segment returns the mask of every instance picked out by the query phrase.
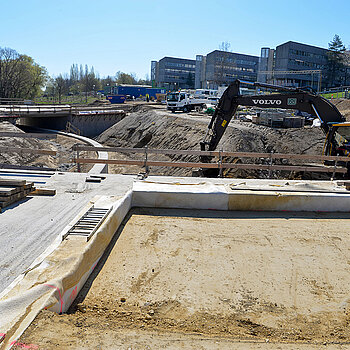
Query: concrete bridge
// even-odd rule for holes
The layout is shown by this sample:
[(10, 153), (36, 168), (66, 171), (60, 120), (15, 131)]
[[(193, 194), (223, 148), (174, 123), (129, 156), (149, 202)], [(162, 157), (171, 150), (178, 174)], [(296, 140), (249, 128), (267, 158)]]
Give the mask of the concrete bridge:
[(98, 135), (125, 117), (126, 114), (124, 110), (112, 108), (108, 106), (84, 107), (78, 107), (67, 105), (45, 105), (41, 106), (21, 105), (0, 105), (0, 121), (5, 120), (22, 125), (36, 127), (59, 130), (65, 130), (68, 121), (76, 128), (80, 130), (81, 135), (89, 137), (93, 137)]

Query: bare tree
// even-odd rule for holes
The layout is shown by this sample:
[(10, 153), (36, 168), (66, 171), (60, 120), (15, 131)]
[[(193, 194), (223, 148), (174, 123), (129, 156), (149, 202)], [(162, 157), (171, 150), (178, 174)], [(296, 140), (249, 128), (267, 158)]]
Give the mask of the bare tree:
[(217, 57), (217, 61), (215, 62), (214, 77), (214, 83), (219, 86), (224, 84), (228, 84), (230, 80), (229, 74), (232, 74), (233, 69), (236, 65), (234, 60), (231, 56), (230, 46), (231, 46), (229, 42), (222, 42), (219, 46), (219, 53)]
[(69, 91), (70, 83), (70, 79), (69, 79), (67, 74), (64, 75), (60, 74), (59, 76), (55, 78), (55, 82), (54, 83), (55, 89), (58, 95), (59, 101), (59, 103), (61, 103), (62, 97), (63, 94), (67, 94)]
[(223, 42), (219, 45), (219, 49), (220, 51), (231, 52), (230, 49), (231, 45), (230, 43), (226, 41), (227, 42)]

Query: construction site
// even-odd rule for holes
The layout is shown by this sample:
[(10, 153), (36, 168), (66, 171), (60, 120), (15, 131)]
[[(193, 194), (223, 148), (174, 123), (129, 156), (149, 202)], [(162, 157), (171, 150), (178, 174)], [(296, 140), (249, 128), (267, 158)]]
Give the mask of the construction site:
[[(121, 105), (96, 105), (88, 107), (54, 106), (0, 106), (0, 242), (4, 248), (0, 252), (0, 349), (348, 349), (350, 342), (350, 236), (350, 182), (346, 139), (334, 135), (350, 121), (350, 103), (348, 99), (312, 100), (305, 108), (297, 93), (287, 91), (288, 103), (283, 101), (283, 93), (261, 97), (253, 104), (254, 98), (237, 97), (237, 106), (225, 106), (228, 88), (211, 116), (197, 106), (178, 112), (157, 101), (128, 101)], [(275, 109), (263, 114), (267, 101), (281, 108), (294, 107), (312, 113), (321, 120), (321, 126), (304, 122), (302, 118)]]

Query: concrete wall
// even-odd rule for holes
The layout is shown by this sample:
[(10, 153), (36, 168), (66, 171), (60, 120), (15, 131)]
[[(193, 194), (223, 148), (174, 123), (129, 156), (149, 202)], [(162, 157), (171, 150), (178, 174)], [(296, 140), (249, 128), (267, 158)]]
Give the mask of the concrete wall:
[(30, 126), (56, 130), (60, 131), (62, 130), (66, 130), (66, 125), (69, 120), (74, 126), (80, 130), (82, 136), (93, 137), (97, 136), (110, 127), (121, 120), (126, 114), (90, 114), (88, 115), (71, 115), (51, 117), (20, 117), (20, 125)]
[(89, 137), (94, 137), (99, 135), (106, 130), (124, 118), (125, 114), (100, 114), (98, 115), (74, 115), (70, 116), (69, 121), (76, 127), (81, 131), (81, 135)]

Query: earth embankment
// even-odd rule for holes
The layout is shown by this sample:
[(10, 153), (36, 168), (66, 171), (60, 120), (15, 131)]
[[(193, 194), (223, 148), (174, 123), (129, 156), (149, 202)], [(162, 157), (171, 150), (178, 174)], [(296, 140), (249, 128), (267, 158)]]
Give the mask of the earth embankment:
[[(173, 114), (161, 109), (153, 109), (152, 107), (142, 106), (139, 111), (131, 113), (122, 120), (101, 134), (98, 141), (107, 146), (114, 147), (122, 147), (141, 148), (147, 146), (156, 149), (173, 149), (196, 150), (200, 149), (199, 143), (205, 136), (210, 117), (202, 115), (179, 113)], [(302, 154), (321, 154), (324, 142), (324, 136), (320, 128), (307, 127), (302, 129), (276, 129), (237, 120), (232, 120), (217, 148), (227, 151), (289, 153)], [(150, 169), (152, 174), (177, 176), (191, 176), (192, 169), (170, 168), (159, 167)], [(150, 155), (148, 159), (159, 160), (186, 161), (199, 161), (197, 156), (165, 155)], [(110, 166), (110, 173), (137, 173), (140, 169), (135, 166)], [(111, 158), (124, 159), (124, 158), (143, 159), (141, 155), (113, 154)], [(237, 171), (231, 174), (237, 176), (250, 176), (245, 172)]]

